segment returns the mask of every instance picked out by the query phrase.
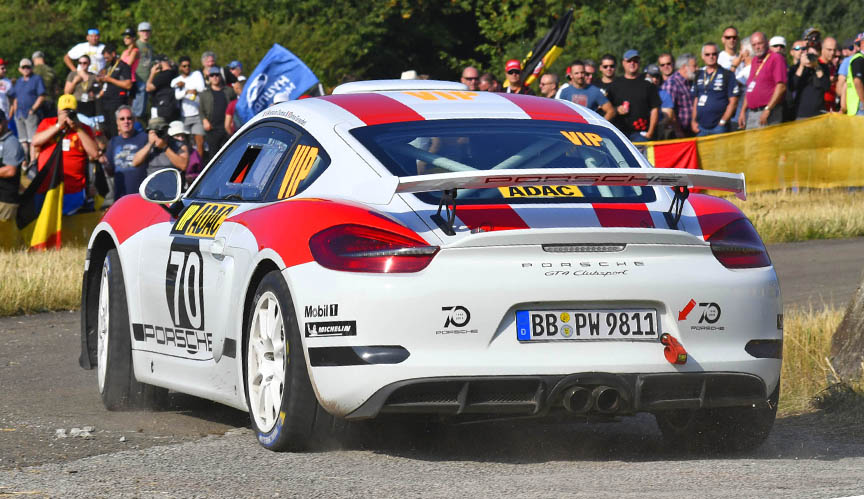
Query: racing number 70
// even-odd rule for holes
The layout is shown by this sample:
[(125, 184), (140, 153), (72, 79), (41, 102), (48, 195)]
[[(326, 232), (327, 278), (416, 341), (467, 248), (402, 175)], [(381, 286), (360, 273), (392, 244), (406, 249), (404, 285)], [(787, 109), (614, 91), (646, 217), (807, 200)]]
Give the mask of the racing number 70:
[(201, 329), (203, 325), (202, 280), (202, 262), (200, 253), (193, 249), (185, 248), (178, 250), (173, 247), (171, 248), (166, 276), (166, 293), (169, 307), (175, 326), (194, 329)]

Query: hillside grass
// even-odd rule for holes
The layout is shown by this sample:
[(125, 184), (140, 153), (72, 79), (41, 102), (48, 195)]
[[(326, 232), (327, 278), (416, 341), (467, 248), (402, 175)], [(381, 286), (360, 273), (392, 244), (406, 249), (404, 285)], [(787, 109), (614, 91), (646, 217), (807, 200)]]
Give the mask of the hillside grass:
[(728, 198), (734, 203), (747, 215), (766, 244), (774, 243), (826, 239), (848, 238), (864, 236), (864, 190), (825, 189), (761, 193), (754, 193), (748, 196), (748, 200), (743, 202), (734, 198)]
[(63, 247), (62, 249), (37, 252), (21, 251), (0, 251), (0, 275), (3, 279), (0, 283), (0, 316), (26, 314), (54, 310), (71, 310), (79, 307), (82, 275), (86, 251), (85, 247)]

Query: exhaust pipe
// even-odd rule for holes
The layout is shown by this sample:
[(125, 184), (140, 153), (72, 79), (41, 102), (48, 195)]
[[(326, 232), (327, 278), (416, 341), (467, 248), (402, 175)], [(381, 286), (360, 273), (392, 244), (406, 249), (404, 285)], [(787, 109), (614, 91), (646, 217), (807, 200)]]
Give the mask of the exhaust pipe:
[(607, 414), (616, 412), (621, 407), (621, 396), (617, 389), (606, 386), (599, 386), (593, 390), (593, 396), (596, 408), (598, 412)]
[(563, 404), (566, 410), (572, 413), (581, 414), (587, 413), (591, 408), (594, 402), (592, 393), (588, 390), (579, 386), (574, 386), (567, 389), (563, 395)]

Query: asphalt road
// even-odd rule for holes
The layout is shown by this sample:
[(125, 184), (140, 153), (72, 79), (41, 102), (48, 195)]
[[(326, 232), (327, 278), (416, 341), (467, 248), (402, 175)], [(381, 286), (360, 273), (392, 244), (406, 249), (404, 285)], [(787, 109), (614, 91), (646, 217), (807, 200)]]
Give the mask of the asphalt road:
[[(183, 395), (172, 395), (170, 407), (159, 412), (106, 412), (97, 396), (95, 373), (78, 368), (79, 331), (78, 312), (60, 312), (0, 319), (0, 496), (175, 497), (369, 496), (392, 497), (419, 496), (448, 497), (480, 496), (547, 497), (553, 496), (778, 497), (833, 497), (864, 494), (864, 426), (829, 426), (827, 416), (818, 413), (779, 419), (768, 442), (751, 455), (720, 457), (683, 456), (661, 444), (659, 433), (650, 415), (607, 424), (540, 424), (530, 421), (462, 426), (432, 433), (401, 427), (355, 438), (343, 448), (304, 454), (273, 454), (258, 447), (245, 413)], [(864, 263), (864, 239), (784, 244), (770, 247), (786, 306), (843, 306), (856, 289)], [(55, 430), (95, 426), (91, 437), (55, 438)]]

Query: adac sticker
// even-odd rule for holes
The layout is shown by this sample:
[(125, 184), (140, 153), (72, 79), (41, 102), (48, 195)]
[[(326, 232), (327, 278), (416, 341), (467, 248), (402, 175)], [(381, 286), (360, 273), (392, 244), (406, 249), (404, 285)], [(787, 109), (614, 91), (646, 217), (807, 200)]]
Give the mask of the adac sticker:
[(224, 220), (237, 208), (237, 205), (220, 203), (215, 203), (193, 202), (184, 210), (172, 228), (171, 235), (184, 236), (202, 238), (213, 238)]
[(572, 197), (584, 197), (578, 186), (574, 185), (544, 185), (542, 186), (520, 186), (500, 187), (498, 188), (504, 198), (549, 198)]

